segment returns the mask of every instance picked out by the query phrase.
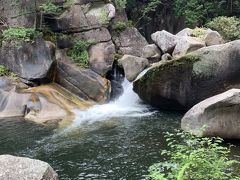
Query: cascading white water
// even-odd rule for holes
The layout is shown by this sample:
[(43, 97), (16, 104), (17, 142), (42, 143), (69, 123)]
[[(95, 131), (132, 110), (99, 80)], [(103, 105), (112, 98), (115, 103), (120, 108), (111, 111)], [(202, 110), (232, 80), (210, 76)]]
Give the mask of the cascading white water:
[(124, 89), (123, 93), (118, 99), (107, 104), (101, 105), (96, 105), (86, 110), (76, 110), (75, 112), (77, 116), (74, 122), (78, 124), (85, 121), (92, 122), (106, 120), (115, 117), (125, 117), (123, 116), (132, 117), (147, 116), (153, 114), (151, 113), (154, 113), (149, 111), (147, 106), (141, 103), (141, 101), (137, 94), (133, 91), (133, 84), (129, 82), (129, 81), (125, 79), (122, 84)]

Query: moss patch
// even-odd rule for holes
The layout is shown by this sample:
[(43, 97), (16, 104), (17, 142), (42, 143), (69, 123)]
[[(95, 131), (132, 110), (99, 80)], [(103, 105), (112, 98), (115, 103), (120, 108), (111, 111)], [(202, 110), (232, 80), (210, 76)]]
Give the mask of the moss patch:
[(184, 56), (174, 60), (167, 61), (161, 62), (160, 60), (159, 64), (154, 67), (147, 72), (143, 77), (139, 79), (139, 81), (141, 84), (145, 84), (145, 83), (153, 81), (158, 74), (159, 72), (171, 69), (171, 68), (178, 67), (182, 66), (188, 63), (188, 64), (192, 64), (200, 60), (201, 59), (197, 56), (190, 54)]

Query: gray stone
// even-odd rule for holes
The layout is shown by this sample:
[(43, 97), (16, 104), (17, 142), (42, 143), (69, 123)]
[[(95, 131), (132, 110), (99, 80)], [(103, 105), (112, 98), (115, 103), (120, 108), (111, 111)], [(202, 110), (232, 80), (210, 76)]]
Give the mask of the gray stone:
[(93, 71), (89, 69), (84, 69), (77, 66), (70, 62), (66, 57), (62, 56), (58, 62), (57, 68), (57, 72), (55, 82), (59, 84), (71, 92), (84, 99), (85, 100), (94, 101), (99, 103), (103, 103), (109, 100), (111, 88), (110, 83), (108, 80), (102, 77)]
[(179, 37), (188, 36), (192, 36), (193, 30), (189, 28), (186, 28), (182, 30), (175, 35), (177, 36), (181, 36)]
[(209, 98), (199, 103), (190, 109), (184, 116), (181, 121), (181, 128), (186, 131), (193, 133), (194, 135), (203, 136), (208, 136), (206, 137), (212, 136), (224, 138), (229, 139), (240, 139), (240, 89), (232, 89), (223, 93)]
[(148, 45), (143, 48), (142, 57), (145, 58), (149, 59), (152, 63), (152, 61), (155, 62), (159, 61), (161, 57), (161, 52), (158, 47), (154, 44), (149, 44), (151, 45)]
[(101, 1), (99, 2), (89, 3), (84, 5), (76, 4), (65, 11), (60, 17), (54, 19), (46, 20), (51, 22), (49, 25), (53, 31), (79, 32), (94, 29), (102, 27), (108, 25), (110, 20), (112, 19), (114, 14), (113, 9), (114, 6), (109, 4), (105, 4), (105, 3)]
[(205, 47), (205, 42), (201, 41), (202, 40), (194, 37), (184, 36), (185, 37), (181, 37), (178, 41), (174, 50), (172, 54), (174, 58), (180, 57), (188, 53), (195, 51), (200, 48)]
[(0, 155), (0, 179), (5, 180), (58, 180), (58, 176), (57, 174), (48, 163), (39, 160), (27, 158), (25, 157), (19, 157), (8, 155)]
[(233, 88), (240, 88), (240, 40), (236, 40), (225, 44), (206, 47), (200, 49), (175, 60), (162, 62), (152, 68), (140, 79), (134, 82), (134, 91), (137, 92), (141, 99), (148, 103), (160, 108), (171, 109), (178, 109), (185, 110), (190, 108), (194, 105), (205, 99)]
[(0, 55), (1, 55), (0, 60), (0, 64), (2, 64), (18, 75), (20, 77), (27, 80), (32, 80), (37, 81), (35, 80), (51, 79), (50, 74), (50, 70), (55, 60), (55, 47), (52, 43), (48, 42), (45, 41), (41, 39), (38, 39), (32, 43), (24, 43), (19, 47), (14, 44), (14, 45), (8, 43), (4, 43), (3, 47), (1, 48)]
[(97, 45), (92, 45), (89, 49), (89, 58), (90, 68), (94, 71), (101, 75), (101, 76), (105, 76), (107, 72), (111, 70), (112, 68), (113, 63), (115, 54), (115, 47), (111, 40), (110, 42), (106, 42), (95, 44)]
[(73, 115), (72, 109), (77, 108), (84, 108), (89, 107), (89, 104), (79, 98), (58, 85), (53, 83), (49, 85), (44, 85), (30, 88), (22, 83), (18, 82), (19, 80), (15, 78), (1, 77), (0, 80), (0, 118), (22, 117), (26, 120), (29, 120), (39, 124), (47, 125), (51, 122), (51, 125), (58, 126), (61, 121), (66, 119), (70, 120), (73, 119), (72, 113)]
[(168, 53), (166, 53), (162, 55), (161, 60), (165, 61), (172, 60), (174, 58)]
[(107, 42), (111, 40), (111, 36), (107, 28), (102, 27), (102, 28), (93, 29), (88, 31), (86, 31), (79, 33), (75, 33), (74, 36), (76, 38), (78, 38), (85, 41), (89, 40), (93, 40), (97, 43), (102, 42)]
[(179, 37), (172, 34), (164, 30), (160, 31), (158, 31), (152, 34), (151, 37), (154, 43), (165, 53), (171, 53), (176, 45)]
[(139, 32), (136, 28), (132, 27), (128, 27), (123, 31), (119, 33), (113, 34), (112, 38), (117, 49), (118, 49), (118, 53), (123, 54), (127, 54), (140, 57), (142, 56), (142, 51), (145, 46), (149, 44), (147, 42), (146, 40)]
[(216, 31), (211, 31), (213, 30), (209, 29), (206, 31), (206, 35), (204, 36), (204, 40), (207, 46), (222, 44), (224, 43), (224, 41), (220, 34)]
[(121, 66), (122, 64), (125, 74), (125, 75), (128, 81), (133, 81), (143, 70), (149, 66), (149, 63), (147, 59), (145, 58), (136, 57), (131, 55), (125, 55), (120, 59), (118, 61)]

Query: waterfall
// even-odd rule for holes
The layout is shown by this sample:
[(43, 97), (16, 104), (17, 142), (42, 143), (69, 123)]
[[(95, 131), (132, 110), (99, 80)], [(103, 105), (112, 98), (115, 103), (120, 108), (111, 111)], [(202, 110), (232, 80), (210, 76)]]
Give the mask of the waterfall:
[(128, 81), (125, 78), (122, 84), (123, 88), (123, 94), (117, 99), (107, 104), (101, 105), (96, 105), (88, 109), (84, 110), (75, 110), (76, 116), (76, 118), (74, 122), (75, 123), (80, 124), (78, 123), (89, 121), (87, 122), (92, 122), (105, 120), (116, 117), (131, 117), (148, 116), (154, 113), (149, 111), (149, 107), (141, 102), (140, 98), (138, 96), (133, 90), (133, 84)]

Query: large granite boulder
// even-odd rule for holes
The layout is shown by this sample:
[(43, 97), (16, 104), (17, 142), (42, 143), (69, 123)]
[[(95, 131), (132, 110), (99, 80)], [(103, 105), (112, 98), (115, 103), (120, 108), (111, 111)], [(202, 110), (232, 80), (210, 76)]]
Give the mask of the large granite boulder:
[(79, 32), (94, 29), (99, 28), (103, 26), (108, 26), (109, 23), (112, 18), (115, 16), (114, 7), (112, 4), (105, 4), (105, 3), (100, 1), (100, 2), (89, 3), (81, 5), (82, 4), (76, 4), (72, 6), (60, 15), (60, 17), (55, 18), (49, 17), (51, 18), (45, 18), (45, 20), (50, 27), (54, 31), (77, 32)]
[(111, 91), (110, 82), (106, 79), (102, 77), (90, 69), (85, 69), (77, 66), (72, 63), (66, 58), (66, 59), (59, 60), (57, 64), (57, 69), (55, 82), (80, 97), (86, 100), (94, 101), (99, 103), (103, 103), (109, 100)]
[(156, 62), (160, 60), (161, 58), (161, 52), (158, 47), (154, 44), (148, 44), (150, 45), (146, 45), (143, 49), (142, 56), (143, 58), (147, 58), (150, 62)]
[(52, 67), (55, 60), (55, 46), (51, 43), (40, 38), (36, 40), (32, 43), (23, 43), (20, 47), (17, 45), (9, 43), (3, 43), (3, 45), (1, 49), (0, 50), (0, 64), (4, 65), (5, 66), (15, 73), (20, 77), (26, 80), (35, 81), (39, 81), (47, 79), (51, 79), (50, 75), (50, 71)]
[(224, 42), (224, 41), (220, 34), (216, 31), (210, 30), (212, 29), (198, 28), (193, 29), (187, 28), (185, 28), (176, 34), (176, 36), (183, 37), (195, 37), (200, 39), (205, 42), (206, 46), (210, 46), (214, 45), (223, 44)]
[(125, 76), (126, 77), (128, 81), (133, 81), (143, 70), (149, 66), (149, 63), (147, 59), (145, 58), (138, 57), (130, 55), (125, 55), (120, 59), (118, 61), (120, 65), (122, 65), (124, 70)]
[(160, 61), (157, 65), (152, 67), (145, 75), (134, 83), (134, 91), (137, 92), (141, 99), (142, 99), (148, 103), (161, 108), (170, 109), (181, 109), (185, 110), (190, 108), (199, 102), (207, 98), (232, 88), (240, 88), (240, 39), (226, 44), (205, 47), (176, 60), (162, 62)]
[(178, 41), (176, 45), (172, 54), (174, 58), (180, 57), (188, 53), (195, 51), (200, 48), (205, 47), (205, 42), (201, 41), (202, 40), (194, 37), (184, 36), (185, 37), (181, 37)]
[(179, 37), (172, 34), (164, 30), (160, 31), (158, 31), (152, 34), (151, 37), (151, 38), (156, 45), (165, 53), (171, 53), (174, 49), (176, 45), (179, 38)]
[(194, 135), (203, 136), (215, 136), (230, 139), (240, 139), (240, 89), (232, 89), (223, 93), (209, 98), (199, 103), (190, 109), (184, 116), (181, 121), (181, 128), (186, 131), (193, 133)]
[(90, 68), (94, 71), (102, 76), (105, 76), (107, 72), (111, 70), (112, 68), (113, 63), (115, 54), (115, 47), (111, 40), (108, 42), (104, 42), (93, 45), (89, 48), (89, 58)]
[(58, 175), (48, 163), (39, 160), (23, 157), (19, 157), (8, 155), (0, 155), (0, 179), (5, 180), (58, 180)]
[(129, 27), (124, 30), (124, 31), (112, 34), (112, 38), (117, 49), (119, 54), (127, 54), (140, 57), (142, 56), (142, 51), (145, 46), (149, 44), (148, 43), (146, 40), (135, 27)]

